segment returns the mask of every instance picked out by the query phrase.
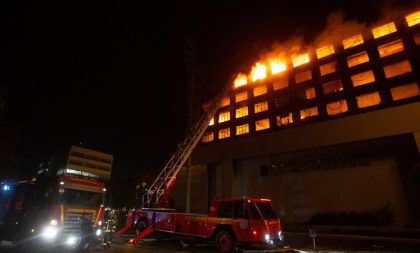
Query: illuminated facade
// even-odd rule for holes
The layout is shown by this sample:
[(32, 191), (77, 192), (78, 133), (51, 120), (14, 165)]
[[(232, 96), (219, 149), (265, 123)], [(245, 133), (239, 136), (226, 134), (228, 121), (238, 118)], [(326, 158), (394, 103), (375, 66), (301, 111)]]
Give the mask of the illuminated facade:
[[(414, 13), (342, 39), (340, 43), (327, 45), (286, 58), (257, 63), (249, 76), (240, 73), (234, 83), (230, 97), (224, 102), (203, 136), (200, 145), (193, 153), (192, 187), (191, 204), (193, 211), (205, 211), (209, 198), (216, 196), (255, 196), (270, 197), (285, 220), (291, 223), (308, 221), (316, 214), (328, 212), (362, 211), (374, 211), (384, 207), (390, 208), (395, 225), (420, 221), (420, 205), (417, 200), (420, 193), (419, 151), (420, 143), (420, 12)], [(175, 201), (181, 208), (185, 202), (185, 175), (181, 173), (174, 191)]]
[(111, 175), (113, 160), (113, 155), (89, 149), (76, 146), (73, 146), (58, 153), (51, 157), (47, 163), (42, 163), (39, 168), (37, 174), (55, 174), (59, 175), (68, 174), (109, 180)]

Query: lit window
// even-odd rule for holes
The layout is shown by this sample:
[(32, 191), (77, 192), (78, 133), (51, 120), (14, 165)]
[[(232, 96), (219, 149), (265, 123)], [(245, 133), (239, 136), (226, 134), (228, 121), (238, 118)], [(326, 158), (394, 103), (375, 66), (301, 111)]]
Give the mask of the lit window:
[(344, 49), (347, 49), (363, 43), (365, 43), (364, 42), (363, 38), (361, 34), (360, 34), (353, 36), (349, 38), (343, 40), (343, 45)]
[(316, 97), (315, 90), (313, 87), (308, 87), (310, 88), (307, 88), (299, 90), (297, 95), (300, 100), (307, 100), (312, 99)]
[(410, 27), (420, 23), (420, 11), (417, 11), (417, 12), (410, 14), (405, 17), (408, 25)]
[(332, 73), (336, 72), (337, 68), (337, 63), (335, 62), (329, 62), (331, 63), (324, 64), (320, 66), (320, 72), (321, 76), (322, 76)]
[(248, 107), (246, 106), (247, 107), (243, 107), (236, 109), (235, 114), (235, 118), (237, 118), (244, 117), (248, 115)]
[(235, 95), (235, 102), (238, 102), (243, 101), (249, 98), (248, 97), (247, 91), (245, 91), (240, 93), (239, 93)]
[(270, 124), (269, 119), (261, 119), (263, 120), (259, 120), (255, 122), (256, 131), (258, 131), (270, 128)]
[(327, 104), (326, 107), (328, 116), (329, 115), (335, 115), (347, 112), (348, 110), (347, 104), (346, 100), (340, 100), (338, 101), (332, 102)]
[(277, 126), (282, 126), (287, 125), (293, 123), (293, 117), (292, 113), (290, 113), (286, 115), (282, 115), (276, 116), (276, 122)]
[(224, 111), (226, 112), (220, 112), (219, 114), (219, 118), (218, 122), (220, 123), (225, 122), (230, 120), (230, 112), (228, 111)]
[(209, 122), (209, 126), (215, 125), (214, 124), (214, 117), (212, 117)]
[(380, 104), (381, 102), (380, 96), (378, 92), (375, 92), (371, 93), (359, 96), (356, 97), (357, 103), (358, 108), (363, 108), (372, 106)]
[(262, 86), (255, 87), (253, 90), (253, 93), (254, 97), (268, 93), (267, 92), (267, 87), (266, 85), (262, 85)]
[(415, 41), (415, 43), (418, 47), (420, 44), (420, 33), (416, 33), (414, 34), (413, 35)]
[(265, 102), (258, 103), (254, 105), (254, 112), (257, 113), (265, 111), (269, 110), (268, 109), (268, 103), (267, 101), (263, 101)]
[(404, 61), (395, 63), (390, 65), (384, 66), (384, 70), (386, 78), (389, 78), (407, 73), (412, 72), (411, 66), (408, 60), (406, 60)]
[(397, 31), (395, 24), (392, 22), (372, 29), (373, 36), (375, 39), (392, 33)]
[(230, 98), (228, 97), (226, 98), (224, 98), (221, 103), (221, 107), (225, 106), (230, 105)]
[(296, 83), (300, 83), (305, 81), (313, 79), (312, 78), (312, 74), (311, 70), (307, 70), (307, 71), (300, 72), (295, 75), (295, 81)]
[(202, 138), (202, 142), (204, 143), (213, 141), (214, 139), (214, 134), (213, 132), (209, 132), (204, 134), (203, 134)]
[(370, 69), (370, 71), (362, 72), (351, 76), (352, 84), (354, 87), (363, 85), (374, 82), (375, 80), (375, 78), (373, 73)]
[(308, 54), (300, 54), (302, 55), (298, 55), (294, 57), (293, 56), (292, 62), (294, 67), (296, 67), (304, 64), (309, 62), (310, 61), (309, 56)]
[(247, 83), (247, 76), (245, 74), (241, 73), (239, 73), (236, 78), (234, 82), (234, 86), (235, 88), (246, 85)]
[(358, 53), (347, 57), (347, 61), (348, 67), (352, 67), (366, 62), (369, 62), (369, 57), (366, 51), (365, 51)]
[(334, 47), (333, 45), (329, 45), (327, 46), (326, 46), (316, 49), (317, 58), (320, 59), (327, 56), (335, 53)]
[(401, 39), (399, 39), (394, 41), (378, 46), (378, 51), (381, 58), (385, 57), (389, 55), (396, 54), (396, 53), (404, 51), (404, 47)]
[(249, 125), (247, 124), (243, 124), (245, 125), (240, 125), (236, 126), (236, 135), (240, 135), (244, 134), (249, 133)]
[(230, 128), (227, 128), (219, 130), (218, 135), (218, 139), (222, 139), (230, 137)]
[(340, 80), (335, 80), (330, 82), (324, 83), (322, 84), (323, 92), (325, 95), (341, 91), (343, 90), (343, 85), (341, 80), (339, 79)]
[(393, 100), (399, 100), (408, 98), (418, 96), (420, 95), (420, 91), (417, 83), (413, 83), (409, 84), (392, 88), (391, 87), (391, 92)]
[(318, 115), (318, 108), (316, 107), (310, 107), (312, 108), (308, 108), (301, 110), (300, 111), (300, 118), (303, 119), (310, 117), (314, 117), (314, 116)]
[(283, 77), (276, 79), (273, 83), (273, 90), (278, 90), (284, 88), (286, 88), (288, 85), (288, 80), (287, 76), (283, 76)]

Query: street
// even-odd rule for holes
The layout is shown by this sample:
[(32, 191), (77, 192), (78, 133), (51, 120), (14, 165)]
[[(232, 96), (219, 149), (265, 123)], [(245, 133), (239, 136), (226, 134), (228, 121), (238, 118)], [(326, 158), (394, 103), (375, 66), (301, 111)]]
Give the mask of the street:
[[(258, 248), (242, 247), (238, 248), (238, 252), (295, 252), (300, 252), (304, 253), (308, 252), (340, 253), (349, 252), (366, 253), (370, 252), (381, 253), (416, 253), (420, 252), (420, 240), (414, 239), (403, 239), (375, 237), (352, 236), (336, 235), (318, 235), (315, 240), (315, 244), (317, 251), (314, 250), (313, 240), (307, 234), (301, 233), (287, 233), (286, 248), (265, 248), (267, 249)], [(150, 238), (142, 241), (135, 246), (126, 243), (126, 239), (114, 241), (110, 248), (104, 249), (98, 246), (91, 250), (91, 253), (97, 253), (101, 252), (106, 253), (152, 252), (159, 253), (167, 252), (180, 253), (204, 253), (217, 252), (217, 250), (212, 244), (201, 242), (180, 240), (180, 238), (170, 237), (160, 237), (158, 238)], [(0, 253), (15, 253), (14, 245), (6, 242), (1, 242)], [(53, 252), (63, 252), (54, 250)]]

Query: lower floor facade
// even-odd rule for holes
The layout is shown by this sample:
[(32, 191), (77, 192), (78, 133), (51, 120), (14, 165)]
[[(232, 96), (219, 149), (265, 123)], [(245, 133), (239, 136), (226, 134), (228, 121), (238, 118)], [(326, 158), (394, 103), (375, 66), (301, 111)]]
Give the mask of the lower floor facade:
[[(420, 157), (419, 153), (420, 141), (420, 102), (397, 107), (299, 127), (221, 143), (200, 146), (194, 151), (190, 173), (191, 191), (190, 200), (192, 212), (206, 213), (209, 201), (215, 196), (226, 197), (253, 197), (270, 198), (283, 221), (290, 224), (313, 222), (331, 222), (332, 217), (341, 217), (341, 221), (346, 218), (361, 219), (372, 216), (381, 216), (377, 223), (390, 224), (403, 226), (420, 223)], [(175, 206), (179, 211), (186, 208), (187, 170), (183, 169), (179, 175), (171, 196)]]

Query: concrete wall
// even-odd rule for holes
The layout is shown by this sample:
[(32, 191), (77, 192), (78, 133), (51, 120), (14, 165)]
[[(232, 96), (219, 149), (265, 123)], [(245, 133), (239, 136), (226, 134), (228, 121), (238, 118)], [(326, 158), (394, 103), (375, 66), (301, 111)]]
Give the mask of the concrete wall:
[(388, 205), (395, 214), (395, 224), (404, 224), (406, 220), (406, 206), (396, 164), (393, 159), (387, 159), (371, 161), (369, 166), (362, 166), (331, 169), (321, 169), (310, 171), (302, 171), (286, 172), (280, 168), (269, 167), (267, 176), (261, 176), (261, 165), (267, 164), (267, 157), (237, 162), (238, 184), (238, 192), (243, 196), (251, 196), (271, 198), (274, 206), (284, 220), (289, 223), (302, 222), (307, 221), (314, 214), (318, 212), (370, 211), (375, 211)]

